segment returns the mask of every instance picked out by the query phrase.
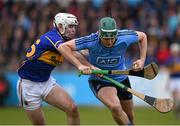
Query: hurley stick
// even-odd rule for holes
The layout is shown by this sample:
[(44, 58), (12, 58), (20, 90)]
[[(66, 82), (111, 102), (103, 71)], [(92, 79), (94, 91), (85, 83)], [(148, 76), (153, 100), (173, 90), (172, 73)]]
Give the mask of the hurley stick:
[(153, 63), (150, 64), (146, 66), (141, 70), (137, 71), (131, 70), (133, 69), (129, 70), (93, 70), (92, 69), (91, 74), (116, 74), (125, 75), (129, 75), (141, 77), (148, 79), (150, 79), (150, 80), (154, 78), (158, 73), (158, 68), (157, 64)]
[(152, 106), (157, 110), (162, 113), (166, 113), (172, 110), (173, 106), (173, 100), (166, 98), (157, 98), (145, 95), (134, 90), (133, 89), (126, 86), (120, 83), (115, 80), (104, 75), (105, 76), (101, 76), (105, 79), (111, 82), (117, 86), (127, 91), (141, 99), (147, 103)]

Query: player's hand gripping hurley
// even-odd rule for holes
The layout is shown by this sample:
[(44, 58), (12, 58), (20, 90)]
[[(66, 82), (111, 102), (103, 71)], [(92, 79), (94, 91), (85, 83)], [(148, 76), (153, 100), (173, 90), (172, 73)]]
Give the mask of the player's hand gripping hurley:
[[(158, 72), (158, 68), (157, 64), (153, 63), (150, 64), (146, 66), (141, 70), (137, 71), (131, 70), (93, 70), (92, 69), (91, 74), (119, 74), (124, 75), (122, 74), (126, 75), (129, 75), (141, 77), (148, 79), (150, 79), (150, 80), (156, 77), (156, 76)], [(82, 72), (81, 74), (83, 74)]]

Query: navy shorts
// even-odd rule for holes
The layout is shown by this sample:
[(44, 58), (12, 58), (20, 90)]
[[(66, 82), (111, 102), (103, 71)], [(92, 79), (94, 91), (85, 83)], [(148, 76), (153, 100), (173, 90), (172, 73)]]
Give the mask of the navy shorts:
[[(117, 90), (117, 94), (120, 100), (128, 100), (132, 99), (133, 95), (132, 97), (132, 94), (121, 88), (117, 86), (110, 82), (106, 82), (98, 80), (94, 80), (93, 79), (89, 80), (89, 85), (95, 96), (98, 97), (96, 96), (99, 90), (104, 87), (115, 87)], [(126, 86), (131, 88), (130, 82), (128, 77), (127, 79), (126, 77), (126, 79), (120, 82), (121, 83), (125, 85), (126, 85)]]

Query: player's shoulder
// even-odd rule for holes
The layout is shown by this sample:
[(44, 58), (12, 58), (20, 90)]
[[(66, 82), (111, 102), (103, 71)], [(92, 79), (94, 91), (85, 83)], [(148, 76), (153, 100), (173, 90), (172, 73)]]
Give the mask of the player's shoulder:
[(99, 37), (99, 32), (94, 32), (96, 33), (91, 33), (90, 35), (97, 38)]
[(135, 30), (125, 29), (120, 29), (122, 30), (118, 30), (118, 32), (117, 36), (131, 35), (137, 35), (137, 32)]
[(61, 40), (62, 42), (63, 40), (63, 39), (59, 33), (58, 32), (56, 28), (54, 28), (52, 29), (41, 36), (40, 38), (47, 41), (52, 41), (54, 43)]
[(78, 38), (75, 40), (81, 41), (85, 41), (92, 42), (97, 41), (99, 36), (98, 37), (98, 33), (92, 33), (83, 37)]
[(99, 39), (99, 35), (97, 31), (96, 33), (91, 33), (90, 35), (92, 40), (95, 41)]
[(97, 40), (99, 36), (98, 37), (98, 32), (94, 33), (92, 33), (86, 36), (87, 37), (88, 37), (92, 40)]

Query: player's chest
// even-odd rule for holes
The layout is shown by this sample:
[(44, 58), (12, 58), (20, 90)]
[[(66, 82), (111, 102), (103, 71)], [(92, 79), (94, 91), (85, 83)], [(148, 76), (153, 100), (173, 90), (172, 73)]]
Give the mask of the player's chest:
[(96, 50), (94, 50), (90, 52), (90, 58), (91, 62), (92, 62), (101, 66), (111, 65), (112, 66), (119, 64), (119, 63), (121, 60), (124, 54), (124, 50), (120, 48), (116, 47), (117, 48), (107, 49), (109, 48), (105, 49), (103, 48)]
[(92, 55), (92, 56), (97, 58), (98, 57), (114, 57), (123, 55), (126, 49), (125, 45), (124, 44), (120, 44), (118, 45), (117, 45), (111, 48), (106, 48), (102, 46), (95, 47), (90, 50), (89, 49), (90, 55)]

